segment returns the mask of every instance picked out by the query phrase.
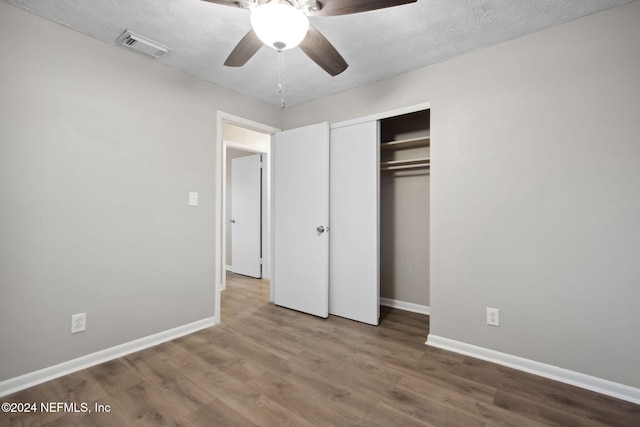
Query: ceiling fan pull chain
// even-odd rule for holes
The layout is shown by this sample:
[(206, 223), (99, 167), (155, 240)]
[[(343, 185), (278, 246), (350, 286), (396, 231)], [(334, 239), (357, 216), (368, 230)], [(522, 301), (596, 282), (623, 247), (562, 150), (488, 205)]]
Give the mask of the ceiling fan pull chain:
[(283, 83), (284, 77), (284, 53), (282, 49), (279, 49), (278, 52), (279, 63), (278, 72), (278, 91), (281, 95), (281, 109), (285, 109), (284, 91), (284, 87)]

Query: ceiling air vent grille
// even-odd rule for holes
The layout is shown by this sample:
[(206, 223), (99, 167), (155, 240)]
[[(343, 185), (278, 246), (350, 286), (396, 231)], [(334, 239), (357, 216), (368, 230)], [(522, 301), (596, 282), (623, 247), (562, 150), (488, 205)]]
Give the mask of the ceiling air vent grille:
[(119, 44), (143, 54), (156, 58), (159, 58), (170, 50), (169, 48), (139, 35), (128, 30), (127, 30), (115, 41)]

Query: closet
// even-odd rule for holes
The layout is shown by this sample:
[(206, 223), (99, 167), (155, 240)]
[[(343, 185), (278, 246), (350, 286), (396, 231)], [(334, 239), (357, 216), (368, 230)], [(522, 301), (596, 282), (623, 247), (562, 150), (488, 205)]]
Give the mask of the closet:
[(430, 110), (423, 110), (380, 120), (380, 276), (380, 293), (382, 304), (421, 310), (429, 306), (429, 213), (430, 165)]
[(335, 124), (331, 126), (330, 143), (330, 218), (331, 227), (329, 249), (329, 313), (375, 325), (379, 322), (379, 303), (412, 310), (428, 306), (429, 267), (429, 188), (430, 154), (430, 110), (423, 110), (371, 120)]
[(322, 123), (277, 133), (272, 148), (273, 157), (272, 178), (274, 191), (273, 204), (274, 225), (272, 283), (275, 290), (275, 304), (323, 317), (332, 314), (374, 325), (379, 323), (380, 303), (405, 308), (428, 305), (429, 253), (429, 110), (425, 107), (332, 124)]

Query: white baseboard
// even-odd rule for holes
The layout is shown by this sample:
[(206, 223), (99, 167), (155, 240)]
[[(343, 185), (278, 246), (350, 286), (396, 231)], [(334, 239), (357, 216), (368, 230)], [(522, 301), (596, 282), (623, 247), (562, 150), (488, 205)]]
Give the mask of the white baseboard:
[(430, 307), (413, 303), (406, 302), (388, 298), (380, 297), (380, 304), (384, 306), (422, 314), (430, 315)]
[(230, 271), (232, 270), (232, 266), (230, 265), (226, 265), (225, 268), (226, 271)]
[(570, 370), (497, 351), (429, 334), (427, 338), (426, 344), (438, 348), (451, 351), (512, 368), (582, 388), (630, 402), (640, 404), (640, 389)]
[(215, 325), (214, 318), (208, 318), (151, 335), (93, 353), (62, 363), (0, 382), (0, 397), (4, 396), (86, 368), (102, 363), (148, 348)]

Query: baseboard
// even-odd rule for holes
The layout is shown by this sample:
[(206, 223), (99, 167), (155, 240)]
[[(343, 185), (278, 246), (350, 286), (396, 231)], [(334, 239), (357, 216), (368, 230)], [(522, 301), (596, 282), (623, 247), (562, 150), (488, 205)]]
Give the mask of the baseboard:
[(226, 265), (225, 268), (226, 271), (230, 271), (232, 270), (232, 266), (230, 265)]
[(570, 370), (497, 351), (429, 334), (427, 338), (426, 344), (438, 348), (462, 354), (522, 371), (568, 384), (627, 401), (640, 405), (640, 389)]
[(0, 397), (4, 396), (86, 368), (102, 363), (148, 348), (215, 325), (214, 318), (207, 318), (192, 323), (158, 333), (93, 353), (62, 363), (0, 382)]
[(380, 297), (380, 304), (384, 306), (422, 314), (430, 315), (430, 307), (413, 303), (406, 302), (388, 298)]

